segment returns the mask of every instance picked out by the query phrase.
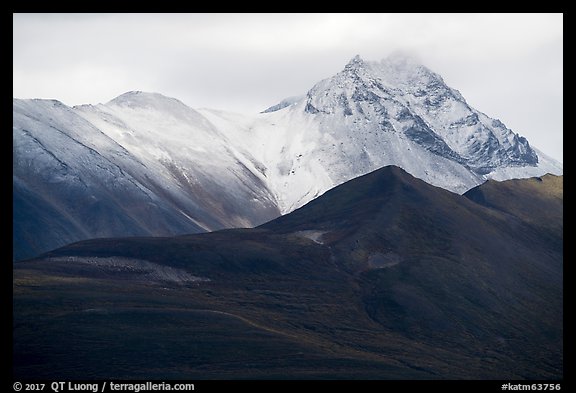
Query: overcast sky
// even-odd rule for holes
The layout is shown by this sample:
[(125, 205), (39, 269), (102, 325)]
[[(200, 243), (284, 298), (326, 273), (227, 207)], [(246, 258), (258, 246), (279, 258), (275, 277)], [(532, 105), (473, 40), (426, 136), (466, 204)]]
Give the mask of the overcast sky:
[(14, 98), (55, 98), (69, 105), (106, 102), (125, 92), (133, 90), (151, 91), (177, 98), (193, 108), (207, 107), (242, 112), (258, 112), (289, 96), (304, 94), (317, 82), (340, 71), (353, 56), (359, 54), (364, 60), (379, 60), (396, 50), (414, 54), (425, 65), (442, 76), (448, 85), (459, 90), (470, 105), (492, 117), (498, 118), (514, 131), (528, 138), (530, 144), (563, 162), (563, 14), (13, 14), (13, 80)]

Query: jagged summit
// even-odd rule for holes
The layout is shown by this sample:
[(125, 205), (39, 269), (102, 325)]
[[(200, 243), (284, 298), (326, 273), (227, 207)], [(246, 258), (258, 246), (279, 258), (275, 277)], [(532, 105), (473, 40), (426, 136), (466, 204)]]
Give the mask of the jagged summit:
[(499, 166), (535, 166), (538, 162), (538, 156), (531, 148), (526, 139), (513, 132), (502, 123), (470, 107), (459, 93), (445, 84), (440, 76), (410, 58), (393, 56), (378, 62), (367, 62), (356, 56), (346, 66), (344, 70), (333, 77), (320, 82), (308, 92), (305, 111), (310, 114), (324, 116), (349, 117), (353, 123), (369, 123), (376, 126), (363, 126), (363, 129), (372, 128), (368, 133), (396, 133), (412, 141), (429, 152), (458, 162), (480, 175), (488, 174)]
[(375, 82), (376, 80), (385, 86), (392, 88), (397, 88), (401, 86), (406, 90), (413, 90), (410, 88), (417, 88), (423, 84), (425, 85), (435, 81), (444, 84), (442, 77), (423, 65), (416, 57), (406, 53), (401, 52), (393, 53), (379, 61), (369, 61), (364, 59), (357, 55), (348, 62), (342, 71), (338, 74), (345, 78), (351, 76), (355, 79), (362, 79), (364, 83)]
[(355, 55), (347, 64), (345, 67), (347, 69), (355, 68), (360, 67), (363, 65), (364, 65), (364, 60), (359, 56), (361, 55)]

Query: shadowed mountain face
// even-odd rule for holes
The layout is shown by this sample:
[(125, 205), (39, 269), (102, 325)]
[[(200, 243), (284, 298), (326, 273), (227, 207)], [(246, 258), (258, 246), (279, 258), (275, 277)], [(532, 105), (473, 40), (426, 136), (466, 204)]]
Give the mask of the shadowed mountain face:
[[(14, 375), (20, 378), (176, 378), (430, 379), (561, 379), (563, 374), (562, 319), (562, 177), (548, 176), (537, 179), (485, 183), (462, 196), (429, 185), (391, 165), (334, 188), (302, 208), (259, 227), (168, 238), (101, 239), (76, 243), (49, 253), (38, 259), (14, 264)], [(540, 212), (529, 214), (534, 205)]]
[(231, 147), (225, 137), (197, 112), (178, 101), (156, 94), (128, 93), (104, 105), (70, 108), (55, 100), (14, 100), (13, 105), (13, 246), (14, 260), (27, 259), (69, 243), (90, 238), (124, 236), (165, 236), (208, 231), (232, 227), (250, 227), (266, 222), (280, 214), (273, 195), (263, 182), (254, 166), (255, 159), (248, 153)]

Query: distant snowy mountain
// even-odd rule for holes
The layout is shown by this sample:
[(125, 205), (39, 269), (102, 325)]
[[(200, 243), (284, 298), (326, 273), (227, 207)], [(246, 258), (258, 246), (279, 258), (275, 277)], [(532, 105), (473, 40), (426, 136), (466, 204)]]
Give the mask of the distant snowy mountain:
[(13, 100), (13, 159), (14, 259), (26, 258), (73, 241), (94, 237), (141, 235), (168, 235), (256, 225), (293, 210), (337, 185), (386, 165), (395, 165), (432, 184), (461, 194), (489, 178), (500, 180), (562, 173), (562, 165), (530, 146), (527, 140), (510, 130), (502, 123), (470, 107), (459, 92), (447, 86), (439, 75), (407, 58), (395, 56), (376, 62), (367, 62), (356, 56), (340, 73), (317, 84), (303, 96), (289, 98), (257, 115), (245, 115), (208, 109), (193, 110), (177, 100), (156, 93), (128, 92), (105, 104), (69, 107), (52, 100)]
[(283, 100), (279, 103), (268, 108), (261, 113), (267, 113), (274, 112), (287, 107), (293, 105), (297, 103), (305, 97), (303, 96), (292, 96), (294, 97), (289, 97)]
[(70, 108), (57, 101), (41, 100), (14, 100), (13, 127), (14, 157), (13, 161), (14, 259), (27, 258), (74, 241), (97, 237), (150, 235), (161, 236), (258, 225), (280, 215), (274, 198), (262, 178), (258, 164), (248, 153), (235, 148), (203, 116), (176, 100), (157, 94), (126, 93), (105, 105)]
[(398, 165), (413, 175), (430, 183), (461, 194), (491, 177), (500, 180), (542, 175), (546, 173), (562, 174), (562, 165), (531, 147), (526, 139), (508, 129), (501, 121), (493, 119), (469, 106), (459, 92), (447, 86), (439, 75), (406, 57), (392, 56), (379, 62), (366, 62), (356, 55), (340, 73), (317, 84), (296, 102), (292, 99), (274, 106), (257, 116), (242, 116), (219, 111), (199, 110), (213, 123), (239, 145), (243, 145), (268, 167), (267, 181), (274, 192), (283, 213), (289, 212), (338, 184), (386, 165)]

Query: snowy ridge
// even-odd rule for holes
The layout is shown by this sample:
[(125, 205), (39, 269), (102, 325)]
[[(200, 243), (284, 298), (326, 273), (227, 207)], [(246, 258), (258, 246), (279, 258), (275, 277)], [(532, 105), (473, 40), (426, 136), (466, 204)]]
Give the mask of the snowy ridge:
[[(266, 209), (274, 211), (275, 201), (258, 174), (253, 157), (246, 151), (236, 149), (221, 132), (210, 123), (204, 116), (177, 100), (157, 94), (135, 92), (125, 94), (104, 105), (77, 108), (78, 114), (97, 126), (104, 133), (125, 147), (131, 154), (139, 159), (150, 170), (153, 180), (164, 190), (169, 190), (174, 199), (196, 203), (211, 203), (204, 207), (229, 222), (225, 225), (250, 226), (255, 224), (241, 216), (252, 210), (257, 214)], [(236, 200), (234, 210), (227, 209), (219, 199), (224, 188), (229, 198)], [(201, 197), (190, 200), (190, 195), (201, 191), (206, 196), (213, 197), (208, 201), (203, 201)], [(208, 223), (202, 227), (211, 230), (214, 224)], [(263, 221), (271, 215), (266, 215), (257, 221)]]
[(14, 100), (13, 151), (14, 259), (27, 258), (69, 243), (87, 238), (129, 236), (164, 236), (199, 232), (234, 227), (251, 227), (273, 219), (280, 214), (275, 198), (262, 179), (258, 162), (247, 152), (236, 148), (202, 115), (178, 101), (161, 95), (137, 92), (125, 94), (106, 104), (70, 108), (59, 102), (48, 100)]
[(268, 113), (277, 111), (284, 108), (295, 104), (302, 100), (305, 96), (293, 96), (282, 100), (281, 102), (268, 108), (261, 112), (262, 113)]
[(14, 247), (25, 253), (46, 251), (69, 242), (91, 237), (141, 235), (169, 235), (235, 227), (252, 227), (298, 208), (337, 185), (387, 165), (395, 165), (435, 186), (462, 193), (490, 178), (500, 180), (562, 173), (562, 165), (530, 146), (527, 140), (509, 129), (502, 123), (469, 106), (458, 91), (447, 86), (439, 75), (406, 57), (392, 56), (379, 62), (367, 62), (356, 56), (339, 73), (316, 84), (303, 96), (289, 98), (259, 114), (247, 115), (209, 109), (193, 110), (178, 100), (156, 93), (128, 92), (104, 104), (69, 107), (55, 100), (14, 100), (13, 108), (15, 236)]

